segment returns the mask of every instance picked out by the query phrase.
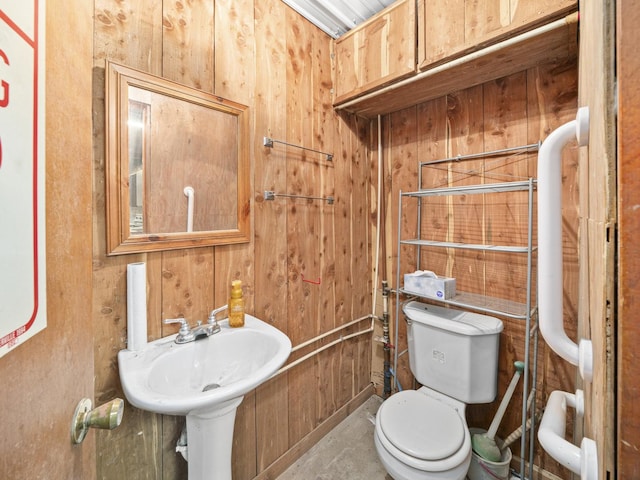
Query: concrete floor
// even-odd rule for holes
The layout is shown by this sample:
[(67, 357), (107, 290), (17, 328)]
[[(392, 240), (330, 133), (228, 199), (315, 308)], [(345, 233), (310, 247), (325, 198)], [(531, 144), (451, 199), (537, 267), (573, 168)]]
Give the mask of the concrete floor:
[[(386, 472), (378, 457), (374, 443), (374, 424), (377, 411), (383, 400), (377, 396), (373, 396), (339, 424), (281, 475), (276, 480), (393, 480)], [(519, 480), (516, 476), (510, 480)]]
[(383, 399), (377, 396), (373, 396), (339, 424), (281, 475), (276, 480), (391, 480), (377, 456), (374, 444), (374, 429), (375, 415)]

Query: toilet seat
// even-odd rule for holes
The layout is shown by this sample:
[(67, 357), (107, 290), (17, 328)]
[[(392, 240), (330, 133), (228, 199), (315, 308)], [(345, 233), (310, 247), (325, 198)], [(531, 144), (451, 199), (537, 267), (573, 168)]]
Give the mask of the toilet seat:
[(378, 413), (381, 430), (388, 441), (401, 452), (419, 461), (433, 462), (451, 457), (462, 448), (465, 438), (465, 431), (466, 427), (458, 412), (450, 405), (419, 391), (407, 390), (393, 395), (383, 403)]

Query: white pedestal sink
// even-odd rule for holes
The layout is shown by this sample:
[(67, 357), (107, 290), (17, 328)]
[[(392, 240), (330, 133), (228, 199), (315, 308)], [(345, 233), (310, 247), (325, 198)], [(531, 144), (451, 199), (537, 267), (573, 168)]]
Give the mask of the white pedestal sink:
[(244, 395), (271, 377), (285, 362), (291, 351), (291, 342), (286, 335), (274, 327), (250, 315), (245, 315), (245, 327), (229, 328), (227, 320), (220, 322), (221, 332), (186, 344), (176, 345), (174, 335), (151, 342), (141, 351), (121, 350), (118, 355), (121, 382), (125, 395), (131, 404), (139, 408), (161, 414), (186, 416), (188, 451), (188, 480), (231, 480), (231, 450), (236, 409), (243, 399)]

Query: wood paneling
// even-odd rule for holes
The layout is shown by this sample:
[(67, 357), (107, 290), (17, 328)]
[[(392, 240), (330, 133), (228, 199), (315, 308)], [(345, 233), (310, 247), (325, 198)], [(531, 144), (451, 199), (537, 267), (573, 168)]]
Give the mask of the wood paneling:
[[(263, 191), (287, 192), (286, 149), (255, 147), (255, 235), (255, 303), (256, 315), (280, 329), (287, 332), (288, 279), (287, 274), (287, 217), (283, 202), (264, 202)], [(256, 116), (255, 133), (257, 139), (263, 136), (280, 139), (286, 138), (286, 83), (287, 60), (285, 52), (286, 38), (281, 34), (286, 23), (286, 8), (283, 2), (257, 2), (255, 10), (255, 29), (256, 51), (264, 52), (262, 61), (256, 63), (256, 77), (272, 80), (256, 83), (255, 108), (262, 113)], [(288, 374), (283, 374), (264, 384), (256, 390), (257, 473), (261, 473), (289, 449)]]
[[(0, 478), (19, 480), (54, 478), (72, 478), (95, 479), (96, 431), (89, 432), (82, 445), (72, 445), (69, 431), (74, 408), (83, 397), (93, 399), (93, 341), (94, 327), (89, 299), (91, 295), (91, 178), (91, 122), (92, 8), (86, 1), (47, 0), (38, 19), (45, 28), (45, 37), (39, 37), (38, 46), (45, 57), (46, 69), (39, 72), (46, 87), (45, 97), (39, 99), (44, 116), (43, 129), (44, 147), (41, 159), (45, 164), (46, 274), (47, 303), (39, 306), (46, 309), (47, 326), (43, 331), (6, 353), (0, 360), (0, 376), (3, 385), (0, 394), (0, 421), (3, 433), (0, 443)], [(21, 11), (22, 3), (16, 11), (29, 16), (30, 6)], [(19, 58), (10, 58), (2, 68), (8, 68)], [(8, 237), (13, 232), (4, 230), (0, 237)], [(5, 33), (2, 41), (7, 42), (10, 36)], [(26, 85), (9, 85), (21, 89)], [(18, 159), (20, 163), (28, 163), (26, 159)], [(4, 32), (8, 28), (3, 19)]]
[[(147, 262), (148, 308), (148, 335), (150, 340), (173, 333), (177, 327), (161, 325), (162, 319), (184, 315), (191, 323), (205, 319), (210, 310), (227, 302), (231, 279), (242, 279), (247, 310), (287, 333), (295, 345), (364, 315), (370, 311), (369, 190), (366, 138), (368, 122), (346, 116), (338, 117), (331, 107), (331, 39), (278, 0), (203, 0), (184, 2), (141, 0), (100, 0), (95, 2), (94, 113), (94, 301), (96, 368), (96, 396), (121, 393), (115, 354), (126, 345), (126, 264), (137, 260)], [(198, 248), (115, 257), (105, 257), (104, 223), (104, 150), (103, 117), (104, 62), (107, 58), (250, 106), (251, 206), (252, 235), (249, 244)], [(245, 396), (236, 416), (232, 466), (234, 479), (250, 480), (277, 462), (279, 468), (311, 446), (309, 439), (370, 383), (370, 335), (349, 339), (298, 365)], [(184, 424), (183, 418), (150, 414), (127, 405), (122, 427), (101, 438), (98, 477), (103, 479), (140, 478), (175, 480), (186, 476), (187, 465), (174, 448)], [(337, 149), (334, 162), (328, 162), (324, 156), (278, 145), (271, 149), (262, 146), (262, 135), (325, 151)], [(265, 203), (264, 190), (319, 196), (335, 195), (335, 203), (278, 198)], [(338, 332), (292, 355), (294, 359), (340, 337)], [(367, 327), (367, 320), (342, 333), (354, 332)], [(319, 285), (302, 281), (302, 276), (310, 281), (320, 279)]]
[(636, 453), (640, 442), (640, 404), (637, 400), (640, 387), (640, 377), (636, 364), (640, 339), (640, 324), (637, 320), (640, 280), (640, 256), (636, 247), (640, 226), (637, 207), (640, 203), (640, 178), (637, 174), (640, 164), (640, 138), (637, 133), (640, 126), (640, 96), (637, 86), (637, 76), (640, 71), (640, 61), (635, 50), (640, 40), (640, 31), (635, 27), (640, 19), (640, 5), (631, 1), (617, 1), (617, 30), (619, 34), (617, 41), (618, 96), (619, 100), (618, 119), (618, 172), (619, 244), (618, 299), (617, 340), (618, 344), (617, 367), (617, 424), (618, 433), (615, 446), (617, 453), (617, 478), (634, 478), (640, 471), (640, 456)]
[(418, 4), (418, 57), (417, 62), (421, 71), (438, 63), (482, 48), (554, 20), (563, 16), (577, 8), (577, 0), (538, 0), (534, 2), (514, 2), (506, 0), (469, 1), (459, 0), (446, 0), (435, 2), (427, 2), (420, 0)]
[[(633, 36), (637, 29), (631, 25), (637, 17), (637, 7), (617, 11), (615, 2), (580, 2), (581, 19), (580, 36), (579, 104), (590, 108), (589, 146), (580, 151), (580, 252), (580, 258), (586, 260), (580, 264), (579, 319), (578, 338), (592, 339), (594, 364), (593, 381), (583, 385), (585, 396), (584, 435), (597, 442), (599, 478), (632, 478), (637, 475), (633, 462), (622, 461), (623, 472), (616, 472), (616, 455), (632, 451), (637, 465), (637, 450), (633, 444), (633, 434), (626, 439), (618, 436), (618, 445), (614, 442), (616, 424), (627, 433), (634, 432), (632, 411), (627, 410), (630, 404), (627, 397), (618, 397), (625, 407), (615, 406), (615, 388), (624, 385), (633, 388), (633, 362), (625, 364), (624, 356), (629, 354), (629, 344), (635, 351), (633, 328), (623, 307), (622, 323), (616, 326), (616, 295), (627, 293), (624, 289), (629, 283), (616, 281), (616, 255), (620, 255), (620, 274), (625, 275), (626, 251), (621, 248), (624, 242), (633, 237), (633, 229), (629, 232), (631, 237), (621, 236), (617, 253), (615, 229), (616, 215), (616, 180), (626, 196), (633, 188), (633, 177), (626, 168), (635, 166), (623, 152), (619, 150), (621, 171), (616, 173), (616, 97), (623, 92), (637, 92), (637, 82), (629, 91), (628, 75), (635, 76), (634, 66), (638, 63), (631, 53), (635, 48)], [(623, 83), (628, 89), (616, 90), (615, 65), (621, 68)], [(621, 57), (616, 61), (616, 38), (619, 34), (627, 37), (619, 43)], [(616, 341), (620, 342), (622, 356), (614, 357)], [(620, 34), (615, 29), (616, 14), (621, 22)], [(629, 147), (627, 134), (619, 145)], [(625, 329), (619, 326), (631, 326), (628, 338)], [(625, 2), (617, 2), (618, 7), (632, 5)], [(623, 304), (631, 296), (617, 298)], [(627, 107), (637, 109), (637, 104), (630, 103)], [(616, 379), (616, 373), (622, 374), (623, 379)], [(623, 289), (616, 293), (617, 284)], [(623, 209), (622, 197), (618, 197)]]
[(556, 60), (561, 64), (568, 58), (576, 57), (577, 41), (578, 14), (574, 13), (547, 26), (508, 39), (498, 45), (490, 45), (448, 62), (422, 71), (415, 75), (347, 101), (334, 103), (338, 108), (369, 117), (392, 112), (460, 90), (525, 70), (534, 66)]
[[(562, 64), (551, 63), (453, 93), (383, 117), (389, 126), (383, 137), (388, 153), (385, 160), (390, 164), (392, 192), (389, 208), (396, 218), (390, 223), (395, 244), (397, 225), (397, 190), (412, 191), (418, 188), (418, 162), (529, 144), (542, 140), (559, 125), (575, 117), (577, 105), (577, 66), (573, 60)], [(456, 241), (469, 241), (505, 244), (522, 244), (527, 221), (526, 195), (515, 192), (511, 194), (469, 195), (454, 199), (428, 199), (422, 226), (422, 237), (443, 240), (450, 236)], [(456, 277), (461, 289), (524, 302), (524, 287), (526, 280), (526, 265), (495, 253), (462, 255), (457, 251), (430, 250), (423, 251), (421, 268)], [(484, 183), (523, 179), (536, 174), (536, 154), (519, 154), (433, 165), (423, 169), (423, 185), (427, 187)], [(563, 164), (564, 279), (565, 319), (569, 332), (575, 331), (578, 293), (577, 250), (577, 188), (578, 178), (576, 147), (565, 153)], [(514, 372), (513, 361), (524, 359), (525, 330), (524, 321), (503, 318), (504, 330), (501, 336), (498, 396), (492, 404), (467, 406), (467, 417), (470, 425), (487, 428)], [(543, 406), (550, 391), (560, 388), (569, 391), (575, 390), (575, 368), (566, 365), (545, 348), (541, 339), (538, 366), (538, 409)], [(519, 426), (521, 421), (522, 387), (521, 381), (497, 435), (505, 437)], [(415, 232), (416, 215), (411, 203), (406, 199), (400, 226), (407, 232)], [(403, 247), (399, 261), (402, 274), (416, 268), (415, 248)], [(556, 463), (536, 447), (536, 459), (548, 472), (561, 473)], [(404, 388), (413, 387), (407, 363), (402, 356), (397, 372)], [(399, 352), (405, 349), (406, 323), (400, 320)], [(519, 455), (519, 445), (514, 445), (514, 454)]]
[(339, 103), (391, 82), (396, 81), (414, 73), (416, 64), (415, 51), (416, 40), (415, 35), (415, 0), (401, 0), (394, 3), (361, 25), (340, 37), (335, 43), (336, 66), (335, 85), (335, 102)]
[(189, 1), (187, 9), (182, 1), (166, 1), (156, 3), (162, 6), (162, 48), (160, 52), (162, 56), (162, 75), (172, 80), (210, 93), (214, 93), (214, 2), (209, 0)]

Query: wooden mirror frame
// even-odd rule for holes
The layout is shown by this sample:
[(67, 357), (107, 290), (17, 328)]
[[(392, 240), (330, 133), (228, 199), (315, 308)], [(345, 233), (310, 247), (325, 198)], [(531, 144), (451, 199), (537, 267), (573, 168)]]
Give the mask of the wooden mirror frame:
[[(106, 128), (105, 136), (106, 216), (107, 254), (112, 255), (250, 242), (250, 169), (249, 146), (249, 122), (248, 107), (172, 81), (107, 61), (106, 65), (105, 86)], [(225, 230), (161, 233), (130, 234), (128, 135), (129, 87), (134, 87), (208, 108), (236, 117), (238, 129), (237, 140), (237, 228)]]

